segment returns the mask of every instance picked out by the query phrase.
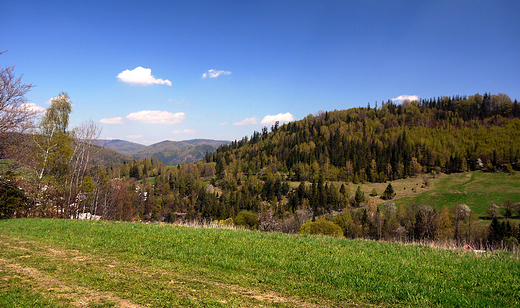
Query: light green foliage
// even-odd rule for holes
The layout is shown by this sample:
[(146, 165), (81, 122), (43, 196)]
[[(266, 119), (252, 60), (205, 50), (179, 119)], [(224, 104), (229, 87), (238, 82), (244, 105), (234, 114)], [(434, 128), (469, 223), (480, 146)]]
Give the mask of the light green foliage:
[(34, 141), (37, 146), (35, 155), (38, 162), (38, 176), (41, 180), (45, 174), (50, 175), (63, 182), (69, 171), (68, 161), (72, 155), (72, 135), (67, 131), (70, 111), (71, 113), (71, 104), (69, 96), (65, 93), (62, 93), (51, 100), (51, 105), (46, 111), (40, 122), (38, 129), (34, 134)]
[(444, 206), (450, 209), (461, 203), (468, 205), (475, 214), (479, 216), (487, 216), (486, 211), (491, 203), (502, 205), (505, 200), (520, 200), (520, 172), (513, 175), (502, 173), (493, 173), (477, 171), (478, 172), (444, 175), (433, 180), (434, 184), (434, 188), (423, 193), (418, 194), (415, 196), (396, 199), (396, 204), (408, 204), (411, 202), (415, 202), (419, 204), (427, 204), (439, 210)]
[(91, 176), (89, 175), (87, 175), (83, 180), (82, 184), (81, 185), (81, 189), (83, 192), (90, 193), (94, 190), (94, 187), (95, 185)]
[(326, 235), (334, 237), (340, 237), (343, 235), (343, 231), (341, 227), (333, 222), (323, 218), (313, 222), (308, 222), (302, 225), (299, 231), (300, 234), (315, 234)]
[(41, 131), (43, 135), (49, 136), (55, 133), (67, 134), (69, 119), (69, 115), (72, 111), (72, 105), (69, 97), (67, 93), (61, 92), (58, 96), (51, 99), (51, 105), (46, 111), (40, 123)]
[(353, 225), (354, 224), (350, 211), (346, 211), (336, 216), (334, 220), (334, 223), (341, 227), (342, 231), (343, 229), (343, 235), (348, 238), (351, 234)]

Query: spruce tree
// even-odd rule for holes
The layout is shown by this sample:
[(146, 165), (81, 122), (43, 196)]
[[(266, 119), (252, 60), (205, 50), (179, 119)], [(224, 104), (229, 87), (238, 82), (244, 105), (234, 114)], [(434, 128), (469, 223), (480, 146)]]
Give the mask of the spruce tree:
[(363, 192), (362, 193), (361, 189), (359, 185), (358, 187), (355, 194), (355, 198), (354, 200), (355, 204), (354, 204), (356, 207), (361, 206), (359, 205), (365, 201), (365, 196)]
[(383, 199), (387, 200), (392, 199), (395, 195), (394, 189), (393, 188), (391, 184), (392, 183), (389, 183), (383, 194)]

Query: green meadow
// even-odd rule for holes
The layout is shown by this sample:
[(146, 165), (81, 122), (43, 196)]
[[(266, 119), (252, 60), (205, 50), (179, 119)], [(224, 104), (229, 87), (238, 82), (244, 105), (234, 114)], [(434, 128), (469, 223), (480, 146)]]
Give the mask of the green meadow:
[(468, 205), (478, 216), (485, 217), (485, 213), (488, 206), (493, 203), (501, 207), (505, 200), (510, 199), (515, 203), (520, 202), (520, 173), (511, 174), (505, 173), (489, 173), (479, 171), (454, 174), (441, 176), (431, 181), (432, 188), (425, 191), (421, 191), (396, 200), (396, 204), (406, 204), (410, 202), (414, 202), (421, 204), (429, 205), (440, 210), (444, 206), (450, 208), (462, 203)]
[(362, 240), (341, 239), (318, 236), (293, 235), (237, 230), (185, 227), (163, 224), (148, 224), (105, 221), (89, 221), (33, 219), (0, 220), (0, 302), (3, 307), (440, 307), (512, 307), (520, 305), (520, 261), (518, 255), (501, 252), (476, 253), (471, 251), (437, 249), (424, 246)]

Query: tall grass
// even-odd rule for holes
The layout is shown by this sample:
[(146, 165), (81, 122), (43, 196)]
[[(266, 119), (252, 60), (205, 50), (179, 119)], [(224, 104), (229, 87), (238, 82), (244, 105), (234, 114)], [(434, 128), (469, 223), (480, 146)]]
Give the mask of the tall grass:
[[(74, 274), (74, 270), (59, 272), (66, 277), (97, 289), (106, 290), (125, 296), (125, 291), (134, 302), (153, 305), (201, 306), (203, 301), (226, 302), (229, 307), (244, 300), (228, 288), (274, 292), (281, 297), (296, 298), (301, 302), (320, 306), (373, 305), (389, 306), (452, 307), (511, 307), (520, 305), (520, 262), (517, 255), (506, 253), (491, 253), (477, 254), (471, 251), (438, 249), (421, 245), (412, 245), (362, 240), (352, 240), (315, 236), (205, 228), (191, 228), (179, 226), (153, 224), (59, 220), (27, 219), (0, 221), (0, 235), (4, 240), (27, 241), (32, 245), (71, 250), (95, 256), (100, 259), (125, 265), (126, 270), (117, 275), (118, 283), (111, 282), (102, 266), (94, 273), (80, 270), (80, 274)], [(190, 285), (204, 296), (184, 304), (179, 300), (182, 296), (169, 289), (170, 281), (163, 281), (160, 275), (153, 280), (139, 279), (137, 272), (132, 271), (139, 268), (143, 271), (172, 275)], [(293, 306), (294, 301), (280, 301), (273, 303), (260, 303), (269, 306)], [(12, 252), (0, 244), (0, 258), (7, 258)], [(26, 258), (29, 265), (46, 267), (33, 261)], [(252, 300), (251, 306), (261, 305)], [(67, 260), (62, 260), (66, 267)]]

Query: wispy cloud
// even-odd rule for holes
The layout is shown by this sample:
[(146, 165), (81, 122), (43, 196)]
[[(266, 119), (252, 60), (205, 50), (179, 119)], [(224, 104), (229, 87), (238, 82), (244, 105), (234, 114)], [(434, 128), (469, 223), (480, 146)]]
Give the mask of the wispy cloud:
[(117, 78), (123, 82), (132, 84), (133, 85), (137, 85), (144, 86), (152, 84), (165, 84), (170, 86), (173, 84), (169, 80), (157, 79), (151, 74), (151, 69), (139, 66), (132, 70), (126, 70), (118, 74)]
[(237, 126), (246, 125), (257, 124), (257, 121), (256, 117), (251, 117), (253, 118), (247, 118), (239, 122), (234, 123), (233, 125)]
[(418, 100), (420, 98), (416, 95), (401, 95), (395, 98), (392, 98), (392, 101), (403, 101), (407, 100), (412, 101)]
[(174, 134), (195, 134), (199, 132), (198, 130), (194, 129), (186, 129), (182, 130), (175, 130), (170, 133)]
[(165, 111), (157, 111), (145, 110), (128, 114), (126, 118), (133, 121), (137, 121), (145, 123), (156, 124), (177, 124), (181, 122), (185, 119), (185, 113), (183, 112), (176, 113), (172, 113)]
[(221, 122), (220, 125), (226, 125), (228, 123), (226, 122)]
[(105, 118), (100, 120), (101, 123), (108, 124), (124, 124), (123, 119), (122, 117), (117, 117), (113, 118)]
[(217, 70), (210, 69), (202, 75), (202, 78), (207, 78), (207, 77), (211, 78), (215, 78), (220, 76), (221, 75), (229, 75), (232, 73), (229, 71), (225, 71), (221, 70), (217, 71)]
[(284, 123), (289, 122), (294, 120), (294, 116), (290, 113), (288, 112), (283, 114), (281, 113), (280, 113), (276, 115), (269, 115), (265, 116), (261, 122), (261, 124), (275, 124), (275, 122), (279, 121), (280, 123)]

